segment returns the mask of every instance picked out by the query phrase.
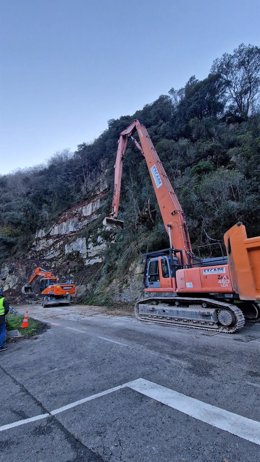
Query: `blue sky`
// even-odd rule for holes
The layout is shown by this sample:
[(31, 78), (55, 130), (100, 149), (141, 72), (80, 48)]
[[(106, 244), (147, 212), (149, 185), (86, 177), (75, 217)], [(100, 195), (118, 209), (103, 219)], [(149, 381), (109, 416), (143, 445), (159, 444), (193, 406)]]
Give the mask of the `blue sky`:
[(173, 87), (177, 89), (185, 85), (192, 74), (201, 79), (207, 76), (214, 59), (226, 52), (232, 52), (240, 43), (260, 45), (260, 0), (133, 0), (129, 2), (121, 0), (0, 0), (0, 157), (1, 161), (0, 175), (46, 162), (57, 152), (67, 149), (75, 150), (78, 144), (92, 141), (106, 129), (108, 120), (132, 113), (166, 93)]

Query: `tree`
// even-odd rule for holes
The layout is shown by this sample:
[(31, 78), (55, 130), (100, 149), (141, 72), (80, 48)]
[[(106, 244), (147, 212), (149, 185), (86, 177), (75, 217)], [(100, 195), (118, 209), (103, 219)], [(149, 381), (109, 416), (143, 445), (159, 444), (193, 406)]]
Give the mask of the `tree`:
[(247, 118), (255, 109), (260, 96), (260, 48), (256, 46), (240, 44), (238, 48), (234, 50), (233, 54), (224, 53), (221, 58), (214, 60), (211, 72), (220, 76), (225, 87), (224, 101), (226, 107), (232, 114), (240, 117), (243, 119)]
[(172, 88), (169, 93), (171, 97), (173, 106), (173, 115), (171, 119), (173, 130), (173, 136), (176, 140), (180, 135), (189, 138), (191, 135), (191, 129), (189, 122), (194, 119), (202, 120), (208, 118), (215, 118), (223, 113), (224, 106), (222, 101), (223, 91), (223, 83), (218, 74), (209, 74), (206, 78), (200, 81), (194, 76), (191, 77), (183, 89), (177, 92)]

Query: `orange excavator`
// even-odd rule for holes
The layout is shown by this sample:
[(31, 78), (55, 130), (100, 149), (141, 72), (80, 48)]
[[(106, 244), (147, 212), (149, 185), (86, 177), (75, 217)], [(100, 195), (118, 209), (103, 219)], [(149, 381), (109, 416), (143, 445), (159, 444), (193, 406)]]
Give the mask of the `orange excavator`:
[(27, 295), (40, 293), (42, 299), (42, 303), (43, 307), (51, 305), (69, 304), (71, 301), (71, 297), (75, 296), (76, 292), (76, 288), (75, 284), (69, 282), (67, 283), (63, 283), (59, 282), (59, 278), (52, 273), (42, 268), (36, 267), (33, 272), (29, 279), (28, 284), (22, 287), (22, 292)]
[[(115, 166), (114, 185), (114, 190), (111, 214), (103, 220), (105, 225), (110, 226), (116, 225), (123, 227), (123, 222), (118, 218), (122, 176), (123, 161), (129, 139), (131, 138), (146, 162), (165, 228), (169, 238), (169, 249), (147, 253), (144, 274), (144, 296), (136, 303), (135, 310), (136, 315), (139, 320), (203, 329), (211, 331), (227, 333), (234, 333), (244, 326), (246, 318), (255, 320), (260, 318), (260, 237), (248, 238), (245, 227), (242, 223), (238, 223), (232, 227), (225, 233), (224, 238), (227, 256), (223, 257), (205, 258), (196, 257), (193, 253), (184, 213), (148, 133), (146, 129), (138, 120), (134, 120), (132, 124), (120, 134)], [(136, 131), (140, 142), (132, 137)]]

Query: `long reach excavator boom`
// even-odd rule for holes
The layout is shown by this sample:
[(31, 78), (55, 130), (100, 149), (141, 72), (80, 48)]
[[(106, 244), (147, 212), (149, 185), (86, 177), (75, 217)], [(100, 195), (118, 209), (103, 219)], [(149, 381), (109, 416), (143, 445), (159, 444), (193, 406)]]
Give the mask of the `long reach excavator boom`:
[[(121, 132), (119, 139), (115, 166), (114, 185), (114, 192), (112, 206), (112, 212), (109, 218), (107, 218), (107, 223), (111, 222), (116, 224), (119, 210), (122, 177), (123, 161), (127, 147), (129, 138), (132, 138), (136, 146), (142, 154), (146, 162), (153, 186), (165, 228), (169, 238), (170, 246), (180, 252), (181, 258), (184, 265), (191, 264), (192, 250), (190, 240), (184, 213), (182, 208), (170, 182), (153, 144), (145, 127), (136, 119), (128, 128)], [(135, 132), (138, 133), (140, 144), (132, 137)]]
[[(260, 237), (248, 238), (246, 232), (245, 226), (241, 223), (236, 224), (226, 232), (224, 238), (227, 253), (227, 257), (203, 258), (195, 257), (192, 251), (190, 240), (184, 213), (153, 144), (146, 129), (138, 120), (134, 120), (127, 128), (120, 133), (115, 165), (114, 184), (114, 189), (111, 214), (105, 218), (104, 223), (108, 225), (114, 224), (122, 226), (123, 222), (118, 219), (121, 189), (123, 162), (129, 139), (133, 140), (146, 162), (165, 228), (169, 238), (169, 249), (147, 253), (144, 274), (144, 297), (137, 302), (135, 309), (137, 318), (143, 321), (149, 321), (230, 333), (235, 332), (244, 326), (245, 318), (256, 319), (260, 318)], [(136, 131), (140, 140), (138, 142), (133, 136)]]

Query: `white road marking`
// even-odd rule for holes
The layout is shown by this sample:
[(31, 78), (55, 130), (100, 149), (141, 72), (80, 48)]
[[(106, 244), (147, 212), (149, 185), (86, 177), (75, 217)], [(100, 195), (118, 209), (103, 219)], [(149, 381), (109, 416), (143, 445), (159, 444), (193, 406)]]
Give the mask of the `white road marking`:
[(33, 417), (21, 420), (8, 424), (1, 426), (0, 427), (0, 432), (29, 423), (39, 420), (41, 420), (51, 416), (54, 416), (60, 413), (90, 401), (95, 399), (106, 395), (127, 387), (127, 383), (111, 388), (99, 393), (90, 396), (61, 407), (49, 412), (50, 413), (42, 414)]
[[(58, 323), (52, 322), (50, 322), (48, 323), (54, 326), (60, 326), (60, 324)], [(43, 319), (42, 321), (44, 321)]]
[(251, 382), (245, 382), (248, 384), (252, 386), (259, 387), (260, 389), (260, 384), (255, 383)]
[[(129, 345), (126, 344), (121, 342), (117, 341), (101, 336), (97, 336), (97, 338), (119, 345), (128, 347)], [(78, 329), (76, 328), (64, 326), (61, 327), (65, 327), (63, 328), (76, 332), (80, 333), (87, 334), (87, 331)], [(60, 324), (50, 323), (53, 325), (61, 326), (60, 325)]]
[(76, 328), (68, 327), (64, 327), (67, 329), (77, 332), (86, 334), (87, 332)]
[[(98, 338), (109, 342), (123, 346), (128, 346), (128, 345), (121, 342), (110, 339), (105, 337), (99, 336), (96, 337)], [(85, 334), (87, 334), (87, 331), (86, 331), (71, 327), (65, 327), (65, 329), (71, 330), (77, 332)]]
[(125, 388), (129, 388), (135, 391), (196, 419), (206, 423), (212, 426), (228, 432), (241, 438), (256, 444), (260, 446), (260, 422), (252, 420), (190, 397), (165, 387), (141, 378), (115, 387), (114, 387), (87, 397), (56, 409), (48, 413), (17, 421), (0, 427), (0, 432), (29, 423), (44, 419), (48, 417), (56, 415), (80, 405), (92, 400), (99, 398)]
[(114, 392), (126, 387), (127, 385), (128, 384), (124, 384), (116, 387), (111, 388), (99, 393), (90, 396), (61, 407), (50, 412), (51, 415), (56, 415), (67, 410), (75, 407), (85, 403), (87, 402), (98, 398)]
[(252, 420), (198, 400), (152, 382), (140, 378), (128, 384), (128, 387), (142, 394), (170, 407), (194, 418), (237, 436), (253, 443), (260, 445), (260, 422)]
[(130, 346), (126, 344), (121, 342), (110, 339), (105, 337), (99, 336), (98, 337), (98, 338), (109, 342), (123, 346), (129, 347), (127, 346)]
[(45, 414), (43, 414), (35, 416), (30, 418), (24, 419), (8, 424), (4, 425), (0, 427), (0, 432), (26, 424), (40, 420), (44, 419), (51, 416), (47, 413)]

